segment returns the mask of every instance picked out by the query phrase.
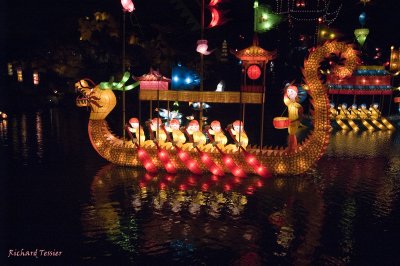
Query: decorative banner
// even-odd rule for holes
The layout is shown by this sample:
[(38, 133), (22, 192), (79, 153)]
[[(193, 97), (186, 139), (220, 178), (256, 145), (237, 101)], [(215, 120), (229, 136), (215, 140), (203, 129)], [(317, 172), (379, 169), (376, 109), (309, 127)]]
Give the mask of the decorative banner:
[(127, 91), (139, 86), (140, 82), (141, 81), (138, 81), (130, 85), (126, 86), (125, 85), (125, 84), (128, 80), (130, 76), (130, 74), (129, 72), (125, 72), (121, 81), (119, 82), (113, 82), (114, 79), (113, 76), (109, 82), (101, 82), (100, 84), (100, 88), (104, 90), (105, 89), (117, 90), (122, 91)]
[(362, 28), (360, 29), (355, 29), (354, 32), (355, 36), (357, 40), (361, 47), (362, 45), (363, 47), (363, 43), (364, 44), (369, 33), (369, 29), (367, 28)]
[(260, 33), (262, 33), (272, 29), (273, 28), (278, 24), (281, 22), (281, 17), (278, 15), (272, 12), (267, 6), (263, 5), (259, 5), (257, 0), (254, 3), (254, 31)]

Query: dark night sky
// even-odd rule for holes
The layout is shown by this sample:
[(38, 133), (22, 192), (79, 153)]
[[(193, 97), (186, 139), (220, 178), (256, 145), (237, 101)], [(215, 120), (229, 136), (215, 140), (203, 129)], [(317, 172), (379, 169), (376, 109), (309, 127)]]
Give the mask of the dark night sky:
[[(29, 1), (23, 0), (2, 0), (1, 30), (6, 32), (1, 34), (3, 43), (7, 45), (6, 50), (18, 43), (25, 49), (41, 45), (50, 39), (57, 40), (63, 40), (77, 37), (78, 18), (87, 15), (91, 15), (95, 11), (108, 11), (114, 14), (120, 14), (120, 0), (60, 0), (56, 1), (44, 0)], [(342, 0), (343, 8), (337, 20), (331, 25), (344, 33), (345, 40), (353, 41), (352, 31), (359, 26), (358, 16), (364, 9), (367, 13), (367, 25), (370, 29), (368, 40), (371, 44), (387, 48), (391, 45), (400, 46), (400, 18), (399, 0), (371, 0), (371, 4), (365, 6), (354, 0)], [(221, 34), (235, 34), (252, 28), (252, 1), (246, 0), (230, 0), (225, 5), (232, 10), (228, 15), (232, 17), (231, 21), (217, 30)], [(137, 17), (145, 29), (146, 24), (155, 21), (167, 24), (171, 22), (171, 10), (168, 10), (170, 1), (166, 0), (136, 0), (135, 4)], [(266, 1), (259, 2), (276, 2), (271, 0)], [(241, 28), (235, 31), (237, 27)]]

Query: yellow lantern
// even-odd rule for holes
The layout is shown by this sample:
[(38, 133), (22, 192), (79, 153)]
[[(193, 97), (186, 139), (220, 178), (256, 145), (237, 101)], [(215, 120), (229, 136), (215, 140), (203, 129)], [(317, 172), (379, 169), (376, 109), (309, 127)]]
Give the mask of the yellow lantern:
[(8, 63), (7, 68), (8, 66), (8, 75), (11, 76), (13, 75), (13, 68), (11, 63)]
[(23, 82), (23, 78), (22, 69), (23, 68), (19, 67), (17, 69), (17, 78), (18, 82)]
[(391, 48), (390, 63), (390, 71), (392, 72), (396, 72), (400, 70), (400, 49), (395, 49), (393, 45)]

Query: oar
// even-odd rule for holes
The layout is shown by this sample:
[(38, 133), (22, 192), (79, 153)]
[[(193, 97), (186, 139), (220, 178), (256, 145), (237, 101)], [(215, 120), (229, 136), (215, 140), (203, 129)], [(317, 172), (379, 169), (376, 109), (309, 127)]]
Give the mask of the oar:
[(184, 132), (187, 136), (190, 142), (191, 141), (192, 142), (195, 148), (200, 155), (200, 158), (203, 163), (213, 175), (219, 176), (223, 176), (224, 175), (224, 171), (213, 161), (208, 153), (203, 152), (194, 144), (192, 136), (187, 132), (186, 128), (183, 128)]
[[(375, 128), (365, 119), (361, 118), (360, 114), (359, 116), (360, 118), (362, 123), (369, 131), (373, 131)], [(358, 111), (359, 109), (359, 114), (363, 113), (365, 115), (368, 117), (368, 115), (363, 109), (359, 108)]]
[(177, 172), (175, 167), (171, 161), (169, 157), (169, 156), (168, 152), (159, 145), (157, 141), (154, 140), (154, 135), (149, 125), (150, 134), (151, 138), (156, 146), (157, 150), (157, 154), (165, 169), (167, 173), (172, 174), (176, 174)]
[(241, 150), (245, 158), (245, 160), (253, 169), (256, 173), (262, 177), (268, 178), (266, 177), (271, 177), (272, 175), (266, 167), (260, 163), (258, 159), (253, 155), (248, 152), (243, 148), (230, 131), (228, 127), (228, 131), (232, 138)]
[(192, 159), (188, 152), (184, 151), (180, 148), (172, 141), (170, 136), (166, 130), (165, 127), (162, 127), (162, 128), (165, 132), (167, 136), (168, 141), (172, 143), (177, 151), (177, 153), (178, 157), (187, 168), (190, 171), (194, 174), (198, 175), (202, 174), (202, 170), (199, 167), (197, 163), (194, 159)]
[(138, 143), (134, 141), (134, 138), (132, 134), (129, 129), (129, 126), (127, 125), (126, 124), (125, 128), (128, 134), (131, 139), (133, 144), (137, 147), (139, 160), (140, 160), (142, 164), (149, 173), (157, 173), (158, 170), (154, 163), (151, 159), (150, 157), (145, 150), (141, 147), (140, 147)]
[[(246, 177), (246, 173), (239, 167), (229, 155), (225, 153), (215, 144), (213, 144), (214, 146), (222, 156), (222, 160), (227, 168), (229, 169), (234, 176), (239, 177)], [(211, 134), (206, 129), (206, 134), (207, 134), (211, 142), (215, 143), (215, 142)]]

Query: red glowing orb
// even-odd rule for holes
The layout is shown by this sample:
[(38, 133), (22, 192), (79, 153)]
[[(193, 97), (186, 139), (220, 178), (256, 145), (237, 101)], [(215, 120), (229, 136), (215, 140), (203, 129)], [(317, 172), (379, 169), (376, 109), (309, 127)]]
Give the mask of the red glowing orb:
[(257, 65), (251, 65), (247, 70), (247, 74), (250, 79), (254, 80), (258, 79), (261, 75), (261, 70), (259, 66)]

